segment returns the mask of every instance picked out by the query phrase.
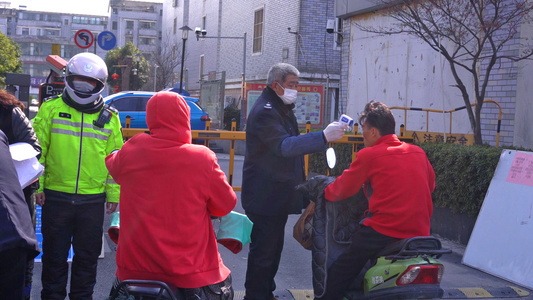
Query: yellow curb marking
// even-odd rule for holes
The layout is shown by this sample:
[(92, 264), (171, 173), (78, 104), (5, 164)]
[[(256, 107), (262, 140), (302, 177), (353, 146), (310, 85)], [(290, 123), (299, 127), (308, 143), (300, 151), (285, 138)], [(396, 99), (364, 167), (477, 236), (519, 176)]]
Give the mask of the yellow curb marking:
[(530, 294), (529, 292), (521, 289), (517, 287), (512, 286), (508, 286), (512, 289), (520, 296), (522, 297), (527, 296)]
[(459, 290), (465, 294), (468, 298), (493, 298), (493, 297), (489, 292), (482, 288), (458, 288), (458, 290)]
[(314, 299), (314, 291), (312, 290), (300, 290), (290, 289), (289, 292), (291, 293), (295, 300), (307, 300)]

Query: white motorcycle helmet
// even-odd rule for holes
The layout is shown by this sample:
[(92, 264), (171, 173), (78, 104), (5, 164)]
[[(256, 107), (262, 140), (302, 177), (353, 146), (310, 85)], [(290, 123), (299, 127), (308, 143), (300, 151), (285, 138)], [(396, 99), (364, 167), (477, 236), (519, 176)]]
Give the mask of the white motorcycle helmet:
[(92, 103), (99, 98), (105, 86), (108, 75), (107, 67), (104, 61), (97, 55), (90, 53), (80, 53), (70, 59), (66, 67), (66, 73), (65, 80), (66, 86), (65, 88), (68, 95), (74, 101), (79, 104), (84, 105)]

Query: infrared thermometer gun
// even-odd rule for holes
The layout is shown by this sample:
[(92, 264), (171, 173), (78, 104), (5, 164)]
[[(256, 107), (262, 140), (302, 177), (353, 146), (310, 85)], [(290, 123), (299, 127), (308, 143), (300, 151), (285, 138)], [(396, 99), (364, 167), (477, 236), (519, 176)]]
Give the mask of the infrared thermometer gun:
[(354, 121), (352, 118), (347, 115), (343, 114), (342, 114), (339, 120), (339, 122), (348, 126), (348, 131), (353, 131)]

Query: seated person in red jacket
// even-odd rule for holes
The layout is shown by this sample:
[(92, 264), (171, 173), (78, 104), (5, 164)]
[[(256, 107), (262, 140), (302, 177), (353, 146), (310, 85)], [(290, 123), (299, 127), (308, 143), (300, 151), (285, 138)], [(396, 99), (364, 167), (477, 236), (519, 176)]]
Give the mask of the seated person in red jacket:
[[(161, 281), (179, 288), (185, 295), (200, 299), (230, 299), (234, 296), (231, 284), (230, 270), (223, 264), (218, 248), (210, 216), (225, 216), (235, 207), (237, 198), (224, 173), (219, 166), (214, 152), (202, 145), (191, 144), (190, 109), (185, 101), (179, 94), (171, 92), (159, 92), (147, 102), (147, 124), (151, 133), (141, 133), (128, 140), (120, 151), (110, 154), (106, 159), (106, 165), (112, 177), (121, 186), (120, 205), (120, 233), (116, 257), (117, 267), (115, 288), (120, 281), (129, 279)], [(213, 298), (212, 289), (220, 293), (219, 298)]]
[(430, 219), (433, 208), (431, 194), (435, 187), (435, 173), (425, 153), (420, 147), (402, 142), (395, 134), (395, 121), (393, 115), (385, 104), (372, 101), (366, 105), (359, 121), (363, 129), (363, 137), (365, 148), (359, 151), (356, 158), (347, 170), (325, 189), (325, 198), (330, 201), (337, 201), (345, 199), (357, 193), (363, 185), (370, 185), (373, 191), (369, 198), (369, 208), (366, 219), (362, 223), (360, 229), (353, 235), (351, 244), (347, 252), (342, 254), (329, 268), (324, 299), (341, 299), (345, 291), (362, 269), (367, 261), (387, 245), (398, 240), (418, 236), (430, 236)]

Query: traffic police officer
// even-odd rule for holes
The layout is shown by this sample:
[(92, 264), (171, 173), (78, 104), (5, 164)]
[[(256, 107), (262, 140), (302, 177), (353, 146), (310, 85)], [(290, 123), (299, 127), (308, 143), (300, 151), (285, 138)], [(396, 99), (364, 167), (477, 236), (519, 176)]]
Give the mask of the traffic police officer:
[(71, 244), (74, 251), (72, 264), (69, 299), (92, 299), (93, 290), (96, 282), (97, 262), (102, 245), (104, 206), (107, 206), (107, 213), (115, 212), (119, 199), (119, 187), (109, 175), (105, 165), (105, 157), (113, 151), (121, 148), (123, 141), (118, 113), (105, 105), (101, 96), (108, 75), (107, 66), (101, 58), (91, 53), (81, 53), (71, 58), (66, 67), (65, 88), (63, 94), (42, 103), (33, 125), (42, 148), (40, 163), (45, 166), (45, 171), (40, 180), (40, 188), (36, 195), (36, 203), (42, 206), (43, 261), (41, 299), (65, 299), (68, 276), (68, 255)]

